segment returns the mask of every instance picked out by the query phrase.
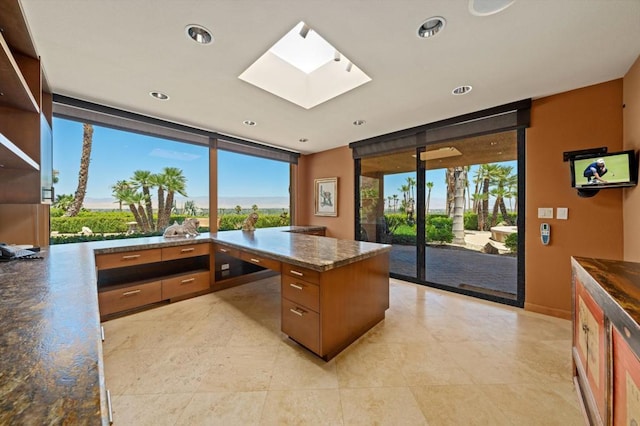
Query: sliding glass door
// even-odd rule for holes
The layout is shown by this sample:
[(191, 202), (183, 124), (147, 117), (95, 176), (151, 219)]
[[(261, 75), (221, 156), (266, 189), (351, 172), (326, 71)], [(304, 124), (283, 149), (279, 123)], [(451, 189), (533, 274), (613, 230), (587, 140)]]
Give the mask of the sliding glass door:
[(518, 231), (525, 226), (518, 214), (519, 191), (524, 188), (519, 179), (519, 152), (524, 152), (524, 131), (512, 130), (505, 132), (447, 141), (356, 160), (359, 173), (359, 236), (361, 240), (391, 244), (390, 273), (395, 277), (509, 304), (521, 305), (523, 301), (523, 281), (517, 272), (523, 269), (523, 262), (518, 257)]

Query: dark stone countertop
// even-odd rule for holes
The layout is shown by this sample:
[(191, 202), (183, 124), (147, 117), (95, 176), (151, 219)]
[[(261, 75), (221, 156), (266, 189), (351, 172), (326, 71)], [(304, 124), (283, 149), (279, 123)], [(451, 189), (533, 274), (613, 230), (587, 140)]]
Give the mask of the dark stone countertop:
[(598, 259), (579, 257), (573, 257), (574, 260), (606, 293), (636, 324), (640, 324), (640, 263), (615, 260)]
[(250, 251), (263, 256), (322, 271), (341, 266), (389, 251), (392, 246), (300, 234), (306, 230), (317, 230), (323, 227), (282, 227), (256, 230), (252, 232), (230, 231), (203, 234), (193, 238), (170, 238), (156, 237), (102, 241), (51, 246), (40, 253), (42, 260), (18, 260), (0, 263), (0, 424), (107, 424), (106, 394), (103, 370), (95, 264), (95, 254), (114, 253), (132, 250), (215, 242)]
[(42, 260), (18, 260), (0, 263), (0, 424), (40, 425), (45, 424), (107, 424), (104, 383), (100, 329), (93, 250), (86, 244), (70, 244), (52, 247), (41, 252)]

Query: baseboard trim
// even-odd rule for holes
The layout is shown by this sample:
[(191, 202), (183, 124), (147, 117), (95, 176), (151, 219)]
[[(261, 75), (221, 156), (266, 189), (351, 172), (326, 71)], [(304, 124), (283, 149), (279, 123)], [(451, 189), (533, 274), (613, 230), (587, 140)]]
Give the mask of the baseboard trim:
[(525, 302), (524, 307), (525, 310), (543, 314), (564, 319), (571, 320), (572, 318), (572, 312), (560, 309), (552, 308), (546, 306), (538, 305), (531, 303)]

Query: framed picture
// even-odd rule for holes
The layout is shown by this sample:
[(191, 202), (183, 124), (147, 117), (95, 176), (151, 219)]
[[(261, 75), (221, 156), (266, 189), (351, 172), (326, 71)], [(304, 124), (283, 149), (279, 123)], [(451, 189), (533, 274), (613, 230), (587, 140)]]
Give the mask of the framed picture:
[(338, 178), (335, 177), (331, 178), (314, 179), (315, 192), (314, 190), (315, 196), (314, 198), (315, 202), (315, 216), (337, 216), (338, 192), (337, 184)]

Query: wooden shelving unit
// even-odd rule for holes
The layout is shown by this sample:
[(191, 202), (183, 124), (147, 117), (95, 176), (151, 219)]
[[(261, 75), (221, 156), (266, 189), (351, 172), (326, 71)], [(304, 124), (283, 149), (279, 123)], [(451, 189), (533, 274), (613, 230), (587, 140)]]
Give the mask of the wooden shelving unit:
[(1, 133), (0, 134), (0, 168), (13, 169), (21, 169), (39, 171), (40, 169), (39, 164), (21, 150)]
[(16, 60), (2, 34), (0, 32), (0, 93), (3, 93), (0, 97), (0, 105), (19, 109), (36, 113), (40, 112), (39, 105), (21, 71)]

